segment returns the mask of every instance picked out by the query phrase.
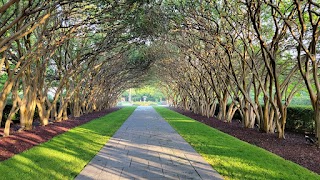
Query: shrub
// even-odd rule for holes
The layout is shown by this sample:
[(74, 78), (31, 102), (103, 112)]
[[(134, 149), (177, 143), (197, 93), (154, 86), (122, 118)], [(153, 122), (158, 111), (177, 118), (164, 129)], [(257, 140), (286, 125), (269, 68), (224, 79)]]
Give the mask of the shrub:
[[(287, 109), (287, 115), (286, 130), (291, 131), (302, 133), (306, 132), (313, 133), (315, 130), (315, 123), (313, 119), (314, 113), (313, 109), (311, 105), (292, 105), (294, 106), (289, 106)], [(238, 109), (234, 115), (233, 119), (240, 119), (241, 121), (241, 116), (239, 111)], [(219, 111), (219, 103), (216, 110), (215, 115), (217, 115)]]
[(289, 106), (287, 110), (287, 118), (286, 129), (291, 131), (302, 132), (314, 132), (315, 126), (315, 124), (313, 120), (314, 112), (312, 106), (309, 106), (304, 105), (300, 106)]
[[(12, 106), (13, 105), (9, 104), (7, 105), (6, 105), (3, 111), (3, 114), (1, 123), (0, 127), (4, 127), (6, 119), (8, 118), (10, 111), (12, 107)], [(19, 120), (20, 117), (19, 110), (14, 116), (12, 120), (15, 122), (13, 123), (17, 123), (21, 122)]]

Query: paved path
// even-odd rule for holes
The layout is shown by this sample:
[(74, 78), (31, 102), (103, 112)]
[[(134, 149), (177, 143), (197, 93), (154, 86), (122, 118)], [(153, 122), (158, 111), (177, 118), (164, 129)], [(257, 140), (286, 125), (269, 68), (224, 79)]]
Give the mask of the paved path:
[(171, 126), (151, 107), (138, 107), (109, 141), (81, 172), (76, 178), (76, 180), (93, 179), (108, 179), (112, 180), (119, 179), (208, 179), (213, 180), (222, 178)]

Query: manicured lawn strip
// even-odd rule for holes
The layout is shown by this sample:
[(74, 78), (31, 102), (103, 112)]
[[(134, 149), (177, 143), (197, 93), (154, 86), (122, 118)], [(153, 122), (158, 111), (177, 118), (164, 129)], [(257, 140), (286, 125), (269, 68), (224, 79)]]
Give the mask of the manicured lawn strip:
[(199, 122), (163, 107), (154, 107), (159, 114), (200, 154), (204, 157), (209, 164), (227, 179), (286, 179), (290, 180), (299, 179), (299, 180), (306, 179), (320, 179), (320, 176), (290, 161), (288, 161), (276, 155), (256, 146), (247, 143)]
[(14, 156), (6, 161), (0, 162), (0, 179), (73, 179), (105, 144), (120, 127), (127, 118), (131, 115), (135, 108), (136, 107), (125, 107), (117, 111), (72, 129), (69, 131), (53, 138), (49, 141), (24, 152)]

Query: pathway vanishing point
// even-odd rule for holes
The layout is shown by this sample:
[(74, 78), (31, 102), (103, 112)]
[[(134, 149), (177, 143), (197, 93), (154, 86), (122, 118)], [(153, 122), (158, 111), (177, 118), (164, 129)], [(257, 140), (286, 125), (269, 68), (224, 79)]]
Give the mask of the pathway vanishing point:
[(108, 179), (112, 180), (119, 179), (197, 179), (214, 180), (223, 179), (178, 133), (151, 107), (138, 107), (134, 112), (108, 142), (89, 163), (76, 178), (76, 180), (93, 179)]

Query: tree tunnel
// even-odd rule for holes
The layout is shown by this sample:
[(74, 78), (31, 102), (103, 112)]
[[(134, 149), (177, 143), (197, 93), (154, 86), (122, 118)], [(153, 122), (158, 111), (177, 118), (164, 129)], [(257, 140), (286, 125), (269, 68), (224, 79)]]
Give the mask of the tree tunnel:
[(34, 0), (29, 1), (7, 0), (0, 2), (0, 68), (0, 117), (1, 125), (5, 127), (5, 135), (9, 135), (10, 123), (18, 115), (22, 130), (31, 128), (37, 112), (41, 125), (47, 125), (50, 120), (60, 121), (68, 119), (68, 114), (77, 117), (90, 112), (109, 108), (115, 106), (121, 93), (128, 89), (145, 85), (151, 80), (161, 84), (172, 106), (182, 108), (209, 117), (214, 116), (228, 123), (237, 115), (244, 127), (251, 128), (256, 127), (267, 133), (278, 133), (279, 138), (285, 138), (285, 130), (288, 117), (287, 110), (294, 97), (305, 94), (314, 112), (312, 116), (314, 125), (310, 128), (318, 138), (320, 131), (320, 79), (319, 44), (320, 4), (314, 1), (258, 1), (238, 0), (234, 1), (146, 0), (106, 0), (102, 1), (94, 0), (50, 0), (46, 1)]

